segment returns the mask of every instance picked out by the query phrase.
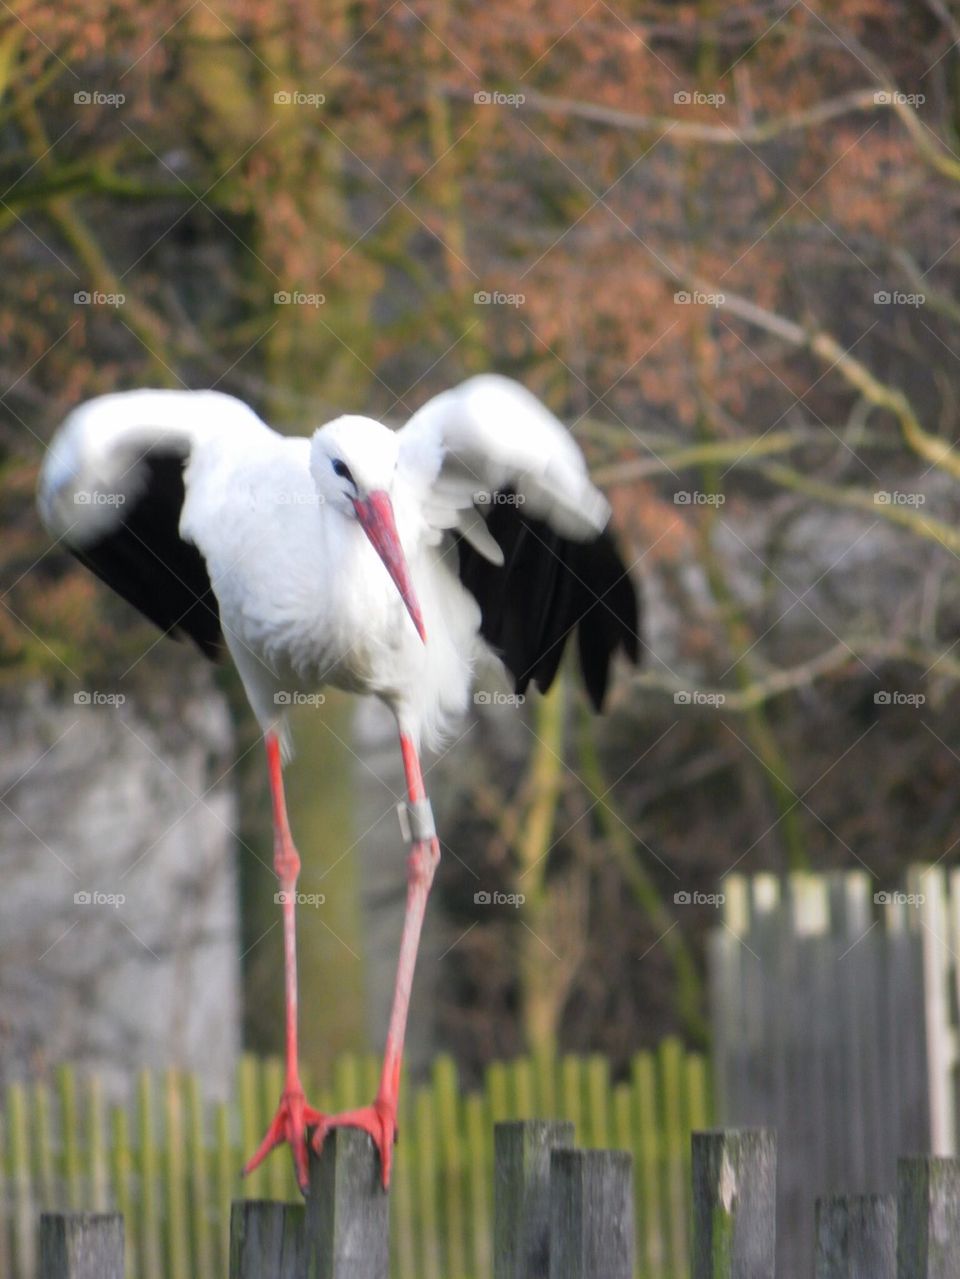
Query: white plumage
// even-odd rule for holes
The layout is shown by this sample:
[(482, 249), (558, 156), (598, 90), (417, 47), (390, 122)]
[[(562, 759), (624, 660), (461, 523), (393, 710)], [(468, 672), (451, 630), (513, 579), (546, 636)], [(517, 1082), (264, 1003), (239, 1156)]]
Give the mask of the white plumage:
[[(379, 1149), (384, 1187), (389, 1183), (404, 1035), (417, 948), (427, 896), (440, 853), (418, 757), (421, 740), (434, 746), (467, 705), (474, 662), (484, 649), (499, 654), (522, 692), (531, 680), (548, 689), (571, 631), (578, 634), (581, 670), (594, 705), (602, 703), (611, 658), (618, 649), (637, 659), (637, 600), (605, 526), (610, 508), (590, 482), (582, 456), (563, 426), (528, 391), (504, 378), (482, 375), (429, 401), (398, 433), (366, 417), (342, 416), (306, 438), (286, 438), (269, 429), (244, 403), (218, 392), (135, 391), (104, 396), (76, 408), (56, 434), (41, 472), (38, 502), (46, 526), (86, 565), (167, 633), (190, 636), (207, 656), (215, 657), (226, 643), (265, 735), (273, 804), (276, 870), (283, 909), (287, 1077), (276, 1115), (248, 1170), (280, 1142), (290, 1143), (300, 1186), (307, 1183), (306, 1130), (318, 1150), (331, 1127), (346, 1123), (368, 1131)], [(281, 758), (290, 751), (285, 712), (295, 693), (327, 685), (380, 697), (396, 714), (406, 779), (411, 849), (404, 929), (380, 1087), (373, 1105), (332, 1117), (307, 1106), (298, 1070), (295, 891), (300, 862), (287, 821)]]
[[(503, 554), (483, 521), (493, 494), (512, 489), (527, 512), (571, 538), (595, 538), (607, 522), (609, 507), (589, 480), (582, 456), (565, 428), (531, 393), (505, 378), (485, 374), (429, 400), (399, 433), (365, 417), (342, 416), (307, 438), (286, 438), (268, 428), (247, 405), (220, 392), (141, 390), (102, 396), (74, 410), (55, 437), (41, 475), (39, 505), (48, 530), (78, 549), (95, 544), (137, 503), (149, 479), (144, 460), (159, 451), (183, 457), (185, 498), (177, 532), (202, 554), (219, 608), (224, 638), (262, 728), (278, 728), (289, 751), (283, 702), (289, 691), (331, 685), (384, 698), (413, 737), (434, 747), (468, 703), (472, 668), (480, 649), (480, 608), (460, 579), (448, 531), (460, 533), (491, 563), (502, 564)], [(332, 470), (337, 458), (346, 465), (359, 492), (387, 491), (427, 633), (422, 643), (395, 586), (354, 516), (351, 484)], [(169, 548), (151, 547), (161, 558)]]

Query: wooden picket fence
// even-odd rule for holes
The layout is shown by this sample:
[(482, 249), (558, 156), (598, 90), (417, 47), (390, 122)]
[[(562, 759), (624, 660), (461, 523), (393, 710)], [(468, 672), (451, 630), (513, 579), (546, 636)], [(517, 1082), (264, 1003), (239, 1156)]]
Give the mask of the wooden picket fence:
[(784, 1279), (806, 1279), (813, 1269), (815, 1195), (897, 1193), (897, 1156), (906, 1151), (954, 1157), (958, 1152), (957, 1089), (960, 1058), (960, 869), (919, 865), (908, 868), (902, 884), (878, 884), (862, 871), (725, 877), (722, 922), (710, 940), (712, 1060), (717, 1121), (732, 1127), (769, 1126), (779, 1133), (783, 1155), (778, 1183), (778, 1274)]
[[(240, 1063), (234, 1097), (227, 1103), (207, 1103), (195, 1078), (175, 1072), (140, 1074), (128, 1105), (107, 1106), (99, 1079), (63, 1066), (50, 1081), (9, 1085), (0, 1112), (0, 1277), (36, 1279), (37, 1223), (41, 1212), (120, 1212), (124, 1219), (126, 1279), (224, 1279), (230, 1259), (230, 1203), (239, 1197), (301, 1203), (289, 1158), (279, 1152), (243, 1182), (238, 1175), (244, 1158), (258, 1144), (282, 1088), (282, 1063), (246, 1056)], [(689, 1270), (690, 1132), (712, 1122), (706, 1061), (669, 1038), (652, 1053), (637, 1053), (627, 1078), (612, 1084), (608, 1064), (602, 1056), (525, 1057), (489, 1066), (481, 1091), (463, 1093), (451, 1058), (438, 1058), (428, 1085), (402, 1088), (390, 1208), (390, 1272), (394, 1279), (490, 1279), (493, 1273), (492, 1224), (493, 1126), (500, 1121), (535, 1117), (572, 1121), (580, 1145), (593, 1148), (620, 1147), (634, 1155), (638, 1272), (645, 1279), (686, 1279)], [(343, 1056), (325, 1088), (305, 1083), (313, 1105), (334, 1111), (359, 1105), (375, 1093), (380, 1064), (374, 1057)]]
[[(635, 1279), (634, 1159), (627, 1151), (577, 1149), (573, 1144), (573, 1124), (557, 1121), (531, 1120), (496, 1124), (494, 1136), (493, 1201), (493, 1279)], [(336, 1132), (320, 1158), (311, 1158), (310, 1188), (306, 1206), (259, 1200), (235, 1201), (232, 1206), (228, 1279), (388, 1279), (390, 1201), (380, 1185), (377, 1155), (364, 1134), (346, 1129)], [(815, 1279), (955, 1279), (960, 1272), (960, 1161), (926, 1156), (899, 1159), (896, 1195), (833, 1197), (816, 1201)], [(772, 1129), (742, 1129), (692, 1133), (691, 1279), (775, 1279), (777, 1140)], [(118, 1214), (48, 1214), (40, 1219), (40, 1279), (124, 1279), (124, 1218)]]

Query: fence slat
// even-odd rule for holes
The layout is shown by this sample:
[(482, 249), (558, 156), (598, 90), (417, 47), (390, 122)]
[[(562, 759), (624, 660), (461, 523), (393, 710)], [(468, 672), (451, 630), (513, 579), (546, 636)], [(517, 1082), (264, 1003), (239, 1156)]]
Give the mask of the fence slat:
[(955, 1279), (960, 1273), (960, 1160), (922, 1156), (900, 1159), (897, 1166), (898, 1180), (897, 1205), (898, 1221), (897, 1260), (897, 1279)]
[(311, 1153), (309, 1195), (307, 1205), (306, 1236), (307, 1273), (314, 1279), (387, 1279), (389, 1264), (388, 1234), (389, 1198), (382, 1187), (379, 1157), (367, 1133), (349, 1128), (335, 1128), (328, 1137), (319, 1159)]
[(71, 1213), (67, 1214), (42, 1214), (39, 1227), (40, 1279), (124, 1279), (124, 1238), (122, 1217), (118, 1214)]
[(776, 1135), (769, 1129), (736, 1129), (692, 1134), (693, 1205), (693, 1254), (692, 1279), (773, 1279), (775, 1271), (775, 1215)]
[(549, 1279), (633, 1279), (635, 1234), (633, 1200), (632, 1156), (622, 1151), (561, 1149), (552, 1150), (550, 1158), (550, 1200)]
[(271, 1201), (240, 1200), (232, 1202), (230, 1221), (230, 1258), (229, 1279), (305, 1279), (304, 1210), (302, 1206)]
[(897, 1204), (895, 1196), (889, 1195), (819, 1197), (816, 1201), (816, 1234), (815, 1279), (896, 1279)]
[(550, 1152), (559, 1147), (573, 1145), (574, 1127), (570, 1121), (534, 1121), (497, 1123), (494, 1133), (494, 1279), (547, 1279), (550, 1218)]

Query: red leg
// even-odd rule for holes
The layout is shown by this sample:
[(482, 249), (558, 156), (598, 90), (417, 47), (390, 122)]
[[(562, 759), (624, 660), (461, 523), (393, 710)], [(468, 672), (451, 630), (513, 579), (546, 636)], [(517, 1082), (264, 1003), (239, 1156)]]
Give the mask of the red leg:
[(305, 1132), (307, 1127), (316, 1124), (323, 1116), (306, 1104), (299, 1075), (297, 1026), (298, 1006), (295, 908), (297, 881), (300, 869), (300, 860), (292, 839), (286, 812), (279, 741), (275, 733), (268, 732), (265, 739), (267, 751), (274, 823), (274, 867), (278, 879), (283, 916), (286, 1036), (286, 1079), (278, 1108), (261, 1145), (244, 1167), (244, 1175), (255, 1169), (275, 1146), (286, 1142), (291, 1145), (298, 1184), (305, 1193), (308, 1186), (308, 1163)]
[[(408, 864), (408, 886), (405, 916), (383, 1066), (377, 1095), (372, 1105), (353, 1111), (321, 1118), (313, 1138), (313, 1147), (319, 1152), (330, 1129), (337, 1126), (359, 1127), (368, 1132), (379, 1150), (383, 1183), (385, 1190), (389, 1184), (395, 1135), (399, 1081), (410, 996), (425, 909), (435, 870), (440, 858), (439, 844), (435, 835), (415, 832)], [(417, 750), (412, 739), (401, 730), (400, 737), (409, 803), (423, 811), (426, 797)]]

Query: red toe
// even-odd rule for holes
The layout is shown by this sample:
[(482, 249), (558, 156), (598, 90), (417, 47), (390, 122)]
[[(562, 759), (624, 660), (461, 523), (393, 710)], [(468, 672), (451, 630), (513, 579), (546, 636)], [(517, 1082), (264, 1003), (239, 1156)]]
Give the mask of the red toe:
[(260, 1165), (270, 1151), (280, 1144), (289, 1144), (292, 1152), (297, 1182), (305, 1195), (309, 1186), (306, 1129), (323, 1121), (323, 1115), (306, 1104), (302, 1089), (287, 1089), (282, 1095), (275, 1115), (259, 1148), (243, 1167), (242, 1175), (246, 1176)]
[(335, 1127), (352, 1127), (360, 1129), (368, 1133), (379, 1153), (383, 1186), (385, 1190), (389, 1187), (392, 1165), (393, 1146), (396, 1138), (396, 1106), (379, 1098), (371, 1105), (334, 1115), (320, 1116), (311, 1143), (315, 1153), (320, 1153), (328, 1133)]

